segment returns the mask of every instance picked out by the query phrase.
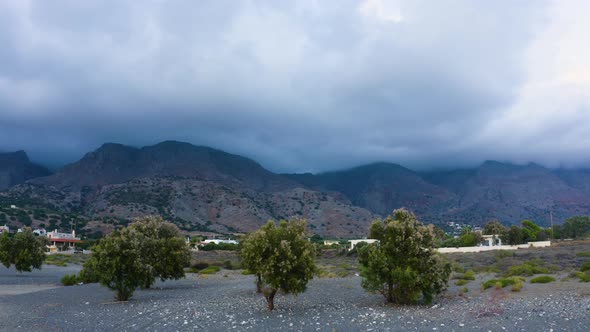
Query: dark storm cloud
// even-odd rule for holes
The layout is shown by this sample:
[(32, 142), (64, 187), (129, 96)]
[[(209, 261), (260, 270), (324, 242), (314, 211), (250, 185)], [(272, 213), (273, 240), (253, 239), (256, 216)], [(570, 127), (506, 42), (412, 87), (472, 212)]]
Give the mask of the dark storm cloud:
[[(468, 164), (491, 158), (521, 160), (526, 141), (543, 132), (542, 124), (528, 136), (513, 140), (502, 130), (512, 114), (526, 114), (527, 104), (519, 101), (530, 77), (528, 61), (531, 48), (546, 25), (544, 19), (553, 8), (542, 2), (404, 1), (301, 1), (297, 2), (259, 1), (31, 1), (0, 1), (0, 150), (27, 149), (34, 159), (55, 164), (78, 159), (84, 153), (107, 141), (139, 146), (171, 139), (206, 145), (249, 156), (275, 171), (314, 171), (346, 167), (380, 159), (415, 166)], [(548, 153), (572, 162), (581, 161), (547, 143), (524, 154), (527, 159), (549, 162)], [(523, 130), (517, 124), (512, 130)]]

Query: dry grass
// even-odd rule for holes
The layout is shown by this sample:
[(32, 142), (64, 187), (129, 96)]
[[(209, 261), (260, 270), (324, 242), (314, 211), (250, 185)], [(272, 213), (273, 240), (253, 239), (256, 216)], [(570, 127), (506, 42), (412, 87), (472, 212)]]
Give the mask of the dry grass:
[(539, 271), (547, 271), (548, 273), (560, 271), (570, 271), (577, 270), (589, 259), (579, 252), (590, 252), (590, 240), (584, 241), (564, 241), (554, 243), (551, 247), (545, 248), (540, 248), (520, 249), (512, 251), (507, 251), (501, 250), (476, 253), (458, 253), (446, 255), (452, 263), (455, 269), (460, 270), (467, 270), (471, 269), (479, 273), (484, 272), (507, 275), (511, 267), (532, 264), (541, 268)]

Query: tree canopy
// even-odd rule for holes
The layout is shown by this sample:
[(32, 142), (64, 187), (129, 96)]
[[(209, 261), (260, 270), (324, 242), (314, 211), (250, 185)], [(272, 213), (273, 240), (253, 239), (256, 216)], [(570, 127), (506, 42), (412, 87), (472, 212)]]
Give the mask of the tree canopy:
[(289, 221), (281, 220), (278, 225), (273, 221), (268, 222), (258, 230), (245, 238), (242, 245), (241, 256), (246, 267), (256, 274), (259, 282), (264, 286), (262, 290), (267, 301), (269, 311), (274, 309), (274, 298), (278, 290), (286, 294), (298, 294), (305, 291), (308, 283), (313, 277), (316, 268), (314, 261), (315, 253), (313, 244), (307, 240), (305, 232), (305, 220), (293, 219)]
[(375, 220), (371, 225), (369, 231), (369, 238), (376, 239), (380, 242), (370, 244), (359, 250), (359, 261), (362, 280), (360, 285), (368, 291), (381, 293), (388, 302), (401, 303), (408, 303), (415, 302), (422, 296), (425, 302), (431, 302), (433, 297), (446, 289), (450, 272), (450, 264), (443, 262), (441, 258), (434, 250), (434, 235), (432, 226), (425, 226), (417, 220), (414, 214), (404, 209), (399, 209), (383, 220)]
[(590, 236), (590, 216), (575, 216), (567, 219), (565, 221), (556, 231), (558, 231), (562, 239), (569, 238), (573, 238), (573, 239), (586, 237)]
[(149, 288), (158, 277), (162, 280), (171, 279), (178, 279), (184, 277), (184, 268), (189, 262), (189, 248), (181, 237), (178, 228), (174, 225), (166, 222), (160, 217), (151, 216), (135, 220), (130, 226), (110, 234), (93, 247), (93, 253), (90, 259), (84, 264), (84, 268), (80, 274), (82, 280), (97, 281), (103, 285), (115, 290), (117, 299), (122, 301), (129, 299), (137, 288)]
[(167, 279), (179, 279), (185, 277), (184, 267), (188, 265), (190, 261), (190, 254), (189, 249), (181, 235), (180, 231), (176, 225), (166, 222), (159, 216), (148, 216), (136, 219), (128, 226), (130, 230), (134, 230), (143, 237), (139, 249), (142, 262), (146, 267), (149, 272), (142, 288), (147, 288), (151, 287), (157, 278), (163, 281)]
[(483, 234), (486, 235), (500, 235), (504, 234), (507, 230), (507, 227), (503, 225), (500, 221), (496, 220), (494, 220), (487, 223), (486, 223), (483, 230)]
[(31, 272), (33, 268), (40, 270), (45, 259), (45, 239), (34, 235), (30, 228), (26, 227), (23, 231), (12, 236), (7, 233), (0, 234), (0, 262), (8, 268), (12, 265), (14, 265), (17, 272)]

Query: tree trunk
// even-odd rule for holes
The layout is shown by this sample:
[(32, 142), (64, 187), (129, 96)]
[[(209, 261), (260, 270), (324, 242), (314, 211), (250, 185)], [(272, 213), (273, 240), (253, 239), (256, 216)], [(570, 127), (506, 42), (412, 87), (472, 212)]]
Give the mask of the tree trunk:
[(262, 288), (263, 284), (262, 281), (261, 276), (262, 275), (258, 274), (256, 276), (256, 285), (257, 293), (262, 293)]
[(277, 290), (275, 289), (268, 289), (266, 290), (265, 290), (264, 294), (267, 301), (269, 311), (275, 310), (274, 309), (274, 298), (276, 294)]
[(393, 283), (389, 283), (388, 285), (387, 298), (387, 302), (389, 303), (393, 303)]

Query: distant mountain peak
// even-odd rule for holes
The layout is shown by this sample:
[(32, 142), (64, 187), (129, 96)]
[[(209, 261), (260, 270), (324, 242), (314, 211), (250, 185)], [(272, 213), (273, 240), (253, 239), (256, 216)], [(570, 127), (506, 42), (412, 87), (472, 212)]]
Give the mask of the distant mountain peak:
[(5, 190), (14, 185), (23, 183), (27, 180), (38, 177), (46, 176), (50, 174), (49, 169), (31, 162), (25, 151), (20, 150), (15, 152), (0, 153), (0, 191)]
[(115, 143), (108, 143), (104, 144), (96, 150), (87, 154), (79, 161), (66, 166), (52, 177), (35, 181), (44, 184), (49, 184), (65, 188), (71, 188), (75, 190), (85, 186), (98, 186), (123, 183), (135, 178), (150, 177), (165, 177), (169, 176), (218, 181), (224, 183), (236, 181), (246, 184), (256, 190), (272, 190), (276, 188), (294, 187), (295, 183), (265, 169), (253, 160), (244, 157), (207, 147), (193, 145), (189, 143), (174, 141), (165, 141), (154, 145), (137, 148)]

